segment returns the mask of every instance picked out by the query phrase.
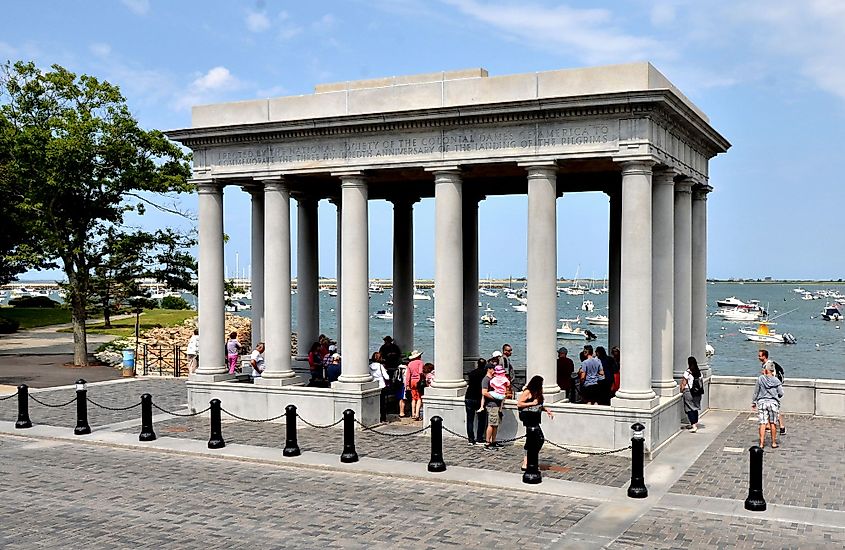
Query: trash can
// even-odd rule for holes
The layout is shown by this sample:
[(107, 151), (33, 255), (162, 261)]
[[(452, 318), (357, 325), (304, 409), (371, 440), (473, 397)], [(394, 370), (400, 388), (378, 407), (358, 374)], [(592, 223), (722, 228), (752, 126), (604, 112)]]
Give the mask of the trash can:
[(122, 357), (123, 371), (122, 373), (124, 377), (135, 377), (135, 353), (133, 349), (126, 349), (122, 351)]

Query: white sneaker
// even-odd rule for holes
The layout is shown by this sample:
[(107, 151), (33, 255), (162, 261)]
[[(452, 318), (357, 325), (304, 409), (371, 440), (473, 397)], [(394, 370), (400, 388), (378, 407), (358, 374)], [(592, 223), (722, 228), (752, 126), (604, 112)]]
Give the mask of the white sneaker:
[(698, 427), (694, 426), (689, 430), (691, 434), (692, 433), (696, 433), (697, 432), (697, 428)]

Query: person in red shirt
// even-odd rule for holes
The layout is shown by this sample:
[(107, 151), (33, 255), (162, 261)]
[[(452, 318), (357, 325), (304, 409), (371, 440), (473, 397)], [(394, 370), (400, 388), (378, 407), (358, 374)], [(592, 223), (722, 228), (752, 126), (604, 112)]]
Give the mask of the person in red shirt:
[(422, 401), (417, 386), (423, 371), (424, 364), (421, 358), (423, 353), (418, 350), (413, 350), (409, 355), (409, 362), (406, 372), (405, 387), (411, 389), (412, 407), (412, 418), (415, 420), (421, 420), (420, 412)]

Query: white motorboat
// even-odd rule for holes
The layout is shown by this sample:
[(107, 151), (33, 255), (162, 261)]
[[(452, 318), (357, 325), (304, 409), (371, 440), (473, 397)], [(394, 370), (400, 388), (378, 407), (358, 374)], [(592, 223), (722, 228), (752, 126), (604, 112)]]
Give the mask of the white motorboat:
[(499, 292), (493, 290), (489, 288), (479, 288), (479, 293), (489, 297), (494, 297), (494, 298), (499, 296)]
[(431, 296), (417, 290), (416, 286), (414, 289), (413, 298), (415, 300), (432, 300)]
[(813, 294), (809, 292), (805, 292), (801, 297), (802, 300), (808, 301), (813, 300), (820, 299), (820, 296), (818, 295)]
[(793, 289), (792, 291), (799, 294), (803, 294), (807, 292), (806, 290), (800, 287)]
[(368, 288), (368, 292), (372, 294), (379, 294), (384, 293), (384, 289), (383, 288), (379, 283), (375, 282), (374, 282), (370, 284)]
[(518, 304), (512, 306), (512, 307), (515, 311), (520, 312), (527, 313), (528, 308), (526, 304), (520, 303)]
[(705, 348), (705, 356), (708, 357), (712, 357), (716, 353), (715, 349), (710, 343), (706, 343)]
[(591, 331), (582, 329), (578, 327), (574, 327), (569, 323), (565, 321), (562, 321), (561, 325), (557, 330), (557, 339), (578, 340), (587, 340), (587, 341), (595, 339), (596, 337)]
[(795, 344), (797, 341), (791, 333), (786, 333), (780, 334), (770, 327), (773, 323), (766, 321), (761, 321), (756, 329), (748, 327), (742, 328), (738, 331), (745, 335), (747, 340), (756, 342), (767, 343)]
[(594, 309), (594, 303), (590, 300), (583, 300), (581, 308), (583, 311), (592, 312)]
[(230, 305), (225, 306), (225, 310), (228, 312), (235, 312), (246, 311), (251, 309), (251, 305), (245, 303), (245, 302), (238, 300), (233, 300)]
[(488, 304), (484, 310), (484, 315), (481, 316), (480, 320), (482, 324), (488, 325), (492, 325), (497, 324), (497, 318), (493, 314), (494, 310)]
[(334, 289), (330, 289), (332, 290), (329, 290), (328, 295), (331, 297), (337, 297), (338, 295), (338, 291)]
[(733, 308), (724, 308), (712, 314), (715, 316), (722, 317), (725, 321), (738, 322), (756, 321), (760, 319), (762, 315), (762, 312), (758, 310), (753, 310), (735, 307)]
[(843, 319), (842, 313), (840, 309), (840, 304), (835, 303), (832, 305), (828, 304), (822, 312), (821, 316), (823, 320), (830, 321), (839, 321)]
[(378, 310), (374, 315), (373, 313), (373, 318), (377, 319), (386, 320), (392, 320), (394, 317), (392, 310)]
[(585, 317), (585, 319), (589, 325), (605, 326), (609, 325), (609, 318), (604, 315), (597, 315), (595, 316), (591, 316)]
[(581, 320), (580, 315), (573, 318), (563, 318), (559, 319), (560, 322), (565, 323), (576, 324), (580, 324)]

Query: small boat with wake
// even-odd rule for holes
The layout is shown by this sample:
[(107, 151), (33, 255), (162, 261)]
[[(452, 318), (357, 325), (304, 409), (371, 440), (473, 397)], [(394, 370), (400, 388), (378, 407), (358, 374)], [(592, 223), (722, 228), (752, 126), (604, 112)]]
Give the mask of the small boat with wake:
[(769, 321), (760, 321), (756, 329), (749, 327), (739, 329), (740, 333), (746, 336), (747, 340), (756, 342), (765, 343), (793, 344), (797, 343), (796, 338), (790, 333), (786, 333), (780, 334), (770, 327), (774, 324)]

